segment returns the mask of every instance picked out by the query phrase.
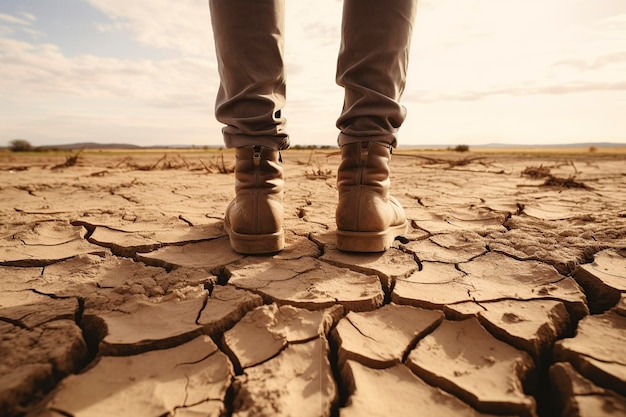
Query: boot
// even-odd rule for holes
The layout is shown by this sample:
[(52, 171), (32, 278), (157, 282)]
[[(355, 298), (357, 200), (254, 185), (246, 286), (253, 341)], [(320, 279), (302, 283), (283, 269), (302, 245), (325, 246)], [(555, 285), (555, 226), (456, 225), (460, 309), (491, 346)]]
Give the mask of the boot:
[(336, 211), (337, 235), (337, 249), (353, 252), (381, 252), (389, 248), (397, 236), (407, 233), (408, 224), (403, 208), (397, 200), (389, 194), (390, 180), (389, 162), (391, 154), (391, 145), (381, 142), (358, 142), (345, 145), (341, 147), (342, 159), (338, 172), (337, 183), (339, 199)]
[(224, 227), (229, 236), (232, 249), (237, 252), (244, 254), (261, 254), (276, 253), (284, 248), (283, 213), (283, 193), (284, 183), (283, 170), (279, 151), (270, 148), (259, 146), (236, 147), (235, 184), (236, 196), (226, 209)]

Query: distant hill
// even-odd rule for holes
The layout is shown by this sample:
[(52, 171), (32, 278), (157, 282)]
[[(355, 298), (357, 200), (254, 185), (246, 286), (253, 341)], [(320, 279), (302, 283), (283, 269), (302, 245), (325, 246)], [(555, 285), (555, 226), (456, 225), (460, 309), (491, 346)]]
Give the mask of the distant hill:
[[(581, 143), (551, 144), (516, 144), (496, 143), (480, 144), (476, 145), (472, 144), (468, 145), (470, 149), (514, 149), (526, 148), (531, 149), (552, 148), (586, 148), (593, 147), (597, 148), (618, 147), (626, 147), (626, 143), (602, 142), (585, 142)], [(398, 147), (403, 148), (436, 149), (454, 149), (455, 145), (427, 144), (402, 144)]]
[(84, 143), (77, 143), (54, 145), (46, 145), (38, 147), (40, 149), (70, 150), (89, 149), (137, 149), (142, 148), (142, 146), (130, 144), (108, 143), (82, 142)]
[(609, 147), (626, 147), (626, 143), (600, 142), (585, 142), (581, 143), (552, 144), (535, 144), (531, 145), (523, 144), (511, 144), (493, 143), (481, 145), (473, 145), (470, 147), (477, 148), (577, 148), (575, 147), (581, 148), (594, 147), (598, 148)]
[(122, 143), (103, 143), (86, 142), (82, 143), (74, 143), (55, 145), (47, 145), (35, 147), (42, 150), (77, 150), (84, 149), (88, 150), (95, 149), (167, 149), (182, 149), (219, 148), (224, 146), (222, 145), (205, 145), (201, 146), (197, 145), (182, 145), (178, 144), (170, 145), (164, 145), (144, 146)]

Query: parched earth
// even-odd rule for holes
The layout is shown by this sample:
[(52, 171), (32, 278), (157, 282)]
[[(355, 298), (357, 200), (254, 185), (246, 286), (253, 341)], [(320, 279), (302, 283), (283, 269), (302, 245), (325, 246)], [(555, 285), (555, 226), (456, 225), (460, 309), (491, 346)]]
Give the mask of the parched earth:
[(64, 160), (64, 156), (0, 154), (0, 416), (345, 416), (626, 416), (626, 154), (478, 154), (397, 152), (393, 158), (392, 192), (403, 204), (413, 227), (384, 254), (352, 254), (336, 251), (334, 229), (336, 153), (285, 151), (287, 249), (274, 256), (245, 256), (232, 252), (221, 225), (224, 211), (233, 194), (232, 153), (103, 154), (86, 153)]

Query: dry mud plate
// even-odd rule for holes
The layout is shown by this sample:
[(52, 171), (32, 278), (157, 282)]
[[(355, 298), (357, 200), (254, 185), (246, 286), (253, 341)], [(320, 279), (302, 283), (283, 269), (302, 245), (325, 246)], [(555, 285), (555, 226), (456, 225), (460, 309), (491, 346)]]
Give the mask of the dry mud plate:
[(275, 256), (245, 256), (232, 252), (222, 228), (223, 212), (234, 193), (233, 154), (212, 152), (108, 154), (87, 152), (63, 164), (64, 156), (0, 154), (0, 416), (238, 416), (446, 416), (626, 416), (626, 155), (593, 153), (528, 155), (501, 154), (395, 153), (391, 188), (406, 209), (412, 228), (384, 254), (348, 254), (335, 249), (334, 208), (337, 195), (335, 180), (338, 157), (332, 153), (285, 151), (285, 216), (287, 248)]

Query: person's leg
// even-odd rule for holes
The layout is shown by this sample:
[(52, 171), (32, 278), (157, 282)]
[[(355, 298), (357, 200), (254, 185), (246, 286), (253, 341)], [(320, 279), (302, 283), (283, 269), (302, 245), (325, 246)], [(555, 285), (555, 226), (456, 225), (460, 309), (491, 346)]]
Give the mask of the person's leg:
[(337, 231), (337, 247), (344, 251), (373, 252), (386, 250), (398, 235), (406, 232), (408, 225), (403, 209), (396, 199), (389, 194), (389, 163), (392, 147), (397, 146), (397, 132), (406, 117), (406, 111), (399, 103), (405, 84), (410, 42), (417, 3), (416, 0), (344, 0), (344, 8), (341, 45), (337, 68), (337, 83), (345, 89), (343, 110), (336, 124), (340, 131), (338, 140), (342, 153), (342, 161), (339, 167), (337, 184), (339, 193), (339, 200), (336, 213)]
[(288, 148), (289, 142), (281, 110), (285, 104), (285, 80), (283, 62), (284, 0), (209, 0), (221, 84), (216, 101), (216, 118), (226, 125), (222, 131), (225, 145), (229, 148), (236, 148), (235, 183), (236, 196), (226, 209), (224, 226), (229, 236), (232, 248), (238, 252), (248, 254), (272, 253), (284, 249), (283, 214), (283, 197), (284, 179), (279, 150)]
[(283, 60), (284, 12), (284, 0), (210, 0), (209, 4), (217, 56), (220, 84), (216, 102), (215, 113), (218, 120), (226, 125), (222, 131), (226, 147), (231, 148), (251, 145), (271, 147), (278, 150), (287, 148), (289, 144), (288, 136), (285, 130), (285, 120), (280, 113), (285, 104), (285, 77)]
[(417, 0), (344, 0), (341, 44), (337, 66), (337, 82), (345, 90), (343, 110), (336, 123), (341, 132), (338, 139), (339, 146), (365, 140), (385, 142), (396, 146), (396, 134), (406, 115), (406, 110), (398, 103), (405, 87), (409, 50)]

